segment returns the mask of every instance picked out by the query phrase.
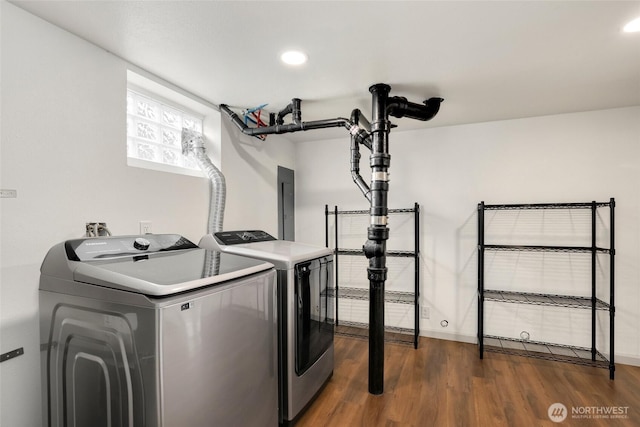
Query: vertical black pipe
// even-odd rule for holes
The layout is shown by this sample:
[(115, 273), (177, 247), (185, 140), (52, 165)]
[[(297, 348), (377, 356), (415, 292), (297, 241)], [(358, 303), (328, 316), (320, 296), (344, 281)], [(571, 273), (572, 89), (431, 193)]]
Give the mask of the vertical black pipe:
[(388, 140), (390, 129), (390, 123), (388, 119), (387, 103), (390, 87), (384, 84), (376, 84), (369, 88), (372, 95), (372, 120), (371, 124), (372, 144), (370, 163), (372, 171), (370, 209), (370, 224), (368, 228), (368, 239), (364, 247), (365, 254), (369, 260), (368, 275), (370, 286), (369, 325), (369, 393), (376, 395), (382, 394), (384, 386), (384, 331), (385, 327), (384, 312), (384, 301), (385, 283), (387, 274), (386, 261), (386, 244), (389, 234), (387, 225), (388, 205), (387, 201), (388, 185), (388, 170), (390, 163), (390, 156), (388, 150)]
[(596, 236), (596, 215), (597, 209), (596, 202), (592, 200), (591, 209), (591, 309), (592, 313), (591, 324), (591, 346), (592, 360), (596, 361), (596, 265), (597, 261)]
[(415, 230), (414, 242), (415, 246), (414, 251), (414, 296), (415, 300), (414, 303), (415, 311), (414, 338), (414, 349), (418, 349), (418, 344), (420, 328), (420, 310), (419, 299), (420, 295), (419, 270), (419, 238), (420, 234), (419, 225), (419, 221), (420, 209), (417, 201), (414, 205), (414, 232)]
[(336, 311), (335, 318), (335, 326), (338, 327), (339, 323), (338, 307), (339, 295), (339, 287), (338, 282), (339, 282), (338, 247), (338, 207), (334, 205), (334, 230), (335, 234), (334, 239), (334, 255), (335, 277), (335, 307)]
[(615, 331), (614, 327), (615, 307), (615, 263), (614, 259), (615, 255), (615, 201), (613, 197), (610, 200), (610, 300), (609, 298), (610, 308), (609, 314), (610, 316), (610, 349), (609, 347), (610, 355), (609, 362), (610, 380), (614, 379), (615, 366), (614, 355)]
[(478, 333), (479, 355), (480, 359), (483, 359), (484, 344), (483, 339), (484, 334), (483, 327), (483, 314), (484, 292), (484, 203), (483, 201), (478, 204), (478, 213), (477, 211), (478, 219), (478, 297), (477, 301), (478, 307)]

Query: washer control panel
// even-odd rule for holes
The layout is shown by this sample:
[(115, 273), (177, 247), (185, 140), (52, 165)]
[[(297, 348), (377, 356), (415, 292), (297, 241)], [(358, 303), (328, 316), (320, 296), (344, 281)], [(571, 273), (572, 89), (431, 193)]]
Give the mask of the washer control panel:
[(246, 243), (250, 243), (267, 241), (278, 240), (264, 231), (260, 230), (240, 230), (238, 231), (230, 231), (218, 232), (214, 234), (216, 240), (223, 245), (232, 245)]
[(198, 247), (183, 236), (174, 234), (146, 234), (141, 236), (124, 236), (102, 237), (69, 240), (65, 242), (65, 249), (69, 260), (76, 261), (89, 261), (129, 256), (137, 256), (152, 253), (188, 249), (194, 249)]

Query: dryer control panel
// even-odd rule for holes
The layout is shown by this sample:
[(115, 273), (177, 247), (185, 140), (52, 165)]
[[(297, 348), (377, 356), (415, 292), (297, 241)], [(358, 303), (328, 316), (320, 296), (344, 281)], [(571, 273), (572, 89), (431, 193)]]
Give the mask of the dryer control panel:
[(230, 231), (218, 232), (214, 234), (215, 237), (218, 242), (224, 245), (232, 245), (246, 243), (251, 243), (267, 241), (278, 240), (264, 231), (260, 230), (240, 230), (238, 231)]

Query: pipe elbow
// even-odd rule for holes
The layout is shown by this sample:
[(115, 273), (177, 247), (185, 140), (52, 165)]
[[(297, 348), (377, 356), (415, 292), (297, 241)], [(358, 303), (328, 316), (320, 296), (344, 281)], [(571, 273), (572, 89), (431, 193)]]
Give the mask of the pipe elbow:
[(352, 176), (353, 181), (360, 190), (366, 199), (370, 202), (371, 200), (371, 191), (369, 187), (361, 176), (358, 171), (352, 170), (351, 174)]
[(391, 116), (398, 118), (406, 117), (423, 121), (427, 121), (433, 118), (438, 112), (443, 98), (433, 97), (425, 101), (421, 104), (410, 102), (404, 97), (392, 97), (388, 106), (388, 111)]
[(225, 113), (239, 130), (246, 134), (250, 134), (249, 131), (250, 128), (244, 123), (236, 113), (229, 108), (227, 104), (219, 104), (220, 111)]
[(441, 104), (445, 99), (438, 97), (433, 97), (423, 102), (425, 105), (427, 110), (427, 114), (424, 120), (427, 121), (431, 119), (436, 116), (439, 111)]

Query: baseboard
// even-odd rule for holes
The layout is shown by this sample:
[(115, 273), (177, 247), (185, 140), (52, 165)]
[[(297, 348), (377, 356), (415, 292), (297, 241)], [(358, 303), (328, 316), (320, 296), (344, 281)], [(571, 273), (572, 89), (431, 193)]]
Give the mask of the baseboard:
[[(438, 331), (420, 331), (420, 336), (430, 338), (441, 339), (473, 344), (477, 344), (477, 337), (474, 335), (467, 335), (451, 333), (447, 333)], [(621, 364), (640, 367), (640, 357), (627, 355), (615, 354), (615, 364)]]
[(627, 365), (636, 366), (640, 367), (640, 358), (635, 356), (627, 356), (616, 354), (615, 357), (615, 363), (618, 364), (622, 364)]
[(420, 336), (426, 337), (430, 338), (441, 339), (466, 343), (477, 344), (477, 338), (475, 335), (471, 336), (467, 335), (451, 333), (442, 332), (438, 331), (420, 331)]

